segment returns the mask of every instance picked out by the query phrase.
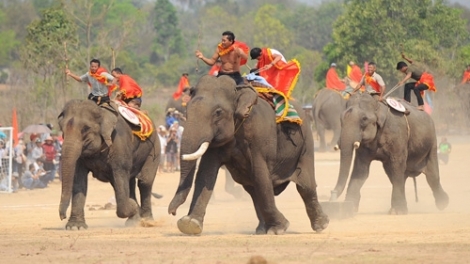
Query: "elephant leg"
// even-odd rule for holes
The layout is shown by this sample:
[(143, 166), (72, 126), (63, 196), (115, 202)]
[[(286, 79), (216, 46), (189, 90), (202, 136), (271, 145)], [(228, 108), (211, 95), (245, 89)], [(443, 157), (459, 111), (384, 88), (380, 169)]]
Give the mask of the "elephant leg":
[(229, 171), (226, 168), (224, 169), (225, 173), (225, 191), (230, 194), (234, 196), (237, 199), (241, 199), (243, 194), (243, 191), (240, 186), (237, 186), (231, 175)]
[(66, 225), (66, 229), (73, 229), (73, 227), (81, 228), (87, 229), (88, 227), (85, 221), (85, 217), (84, 210), (86, 200), (88, 179), (88, 171), (79, 161), (77, 163), (74, 180), (73, 184), (71, 214), (69, 219)]
[(265, 228), (268, 234), (283, 234), (287, 229), (289, 225), (289, 222), (277, 208), (275, 204), (273, 185), (269, 175), (269, 171), (266, 162), (263, 157), (262, 153), (253, 153), (253, 158), (251, 162), (253, 169), (251, 178), (253, 179), (255, 194), (256, 192), (256, 201), (260, 209), (263, 218), (265, 222)]
[(149, 155), (139, 175), (137, 176), (138, 180), (138, 186), (140, 194), (140, 200), (141, 204), (140, 211), (140, 216), (145, 219), (153, 220), (152, 208), (151, 205), (152, 189), (156, 173), (157, 173), (159, 163), (159, 159)]
[(345, 197), (345, 201), (350, 201), (352, 202), (356, 212), (358, 212), (360, 199), (361, 199), (360, 190), (367, 179), (369, 175), (370, 165), (372, 160), (368, 158), (362, 156), (356, 151), (356, 157), (354, 163), (350, 181), (348, 185), (347, 192)]
[(256, 234), (266, 234), (267, 232), (267, 230), (265, 228), (265, 222), (262, 215), (261, 210), (258, 204), (255, 191), (253, 187), (251, 186), (245, 185), (247, 186), (243, 186), (243, 187), (250, 195), (252, 199), (257, 217), (259, 221), (258, 225), (256, 228)]
[(199, 165), (195, 181), (195, 187), (192, 200), (189, 211), (187, 216), (185, 216), (178, 220), (177, 225), (180, 231), (186, 234), (195, 235), (200, 234), (203, 230), (203, 223), (206, 210), (209, 201), (213, 192), (218, 172), (221, 165), (220, 156), (217, 150), (209, 149), (201, 159)]
[(320, 122), (316, 122), (317, 133), (318, 133), (320, 143), (319, 150), (321, 152), (325, 152), (326, 150), (325, 132), (325, 128)]
[(440, 211), (446, 208), (449, 202), (449, 198), (447, 194), (443, 189), (441, 185), (440, 180), (438, 164), (437, 154), (431, 154), (430, 160), (428, 162), (425, 168), (424, 173), (426, 175), (426, 179), (428, 183), (432, 190), (435, 201), (436, 206)]
[(390, 180), (392, 184), (391, 208), (389, 212), (391, 214), (408, 214), (407, 203), (405, 193), (405, 186), (406, 178), (405, 174), (406, 164), (406, 160), (404, 159), (397, 160), (395, 159), (383, 164), (384, 169)]
[[(116, 161), (117, 165), (112, 167), (113, 175), (113, 181), (112, 185), (114, 188), (116, 199), (116, 213), (118, 217), (123, 218), (133, 218), (133, 220), (138, 220), (134, 218), (139, 216), (139, 207), (135, 199), (131, 198), (130, 185), (129, 187), (130, 179), (129, 170), (123, 168), (127, 166), (121, 166), (118, 161)], [(114, 168), (118, 166), (120, 168)]]

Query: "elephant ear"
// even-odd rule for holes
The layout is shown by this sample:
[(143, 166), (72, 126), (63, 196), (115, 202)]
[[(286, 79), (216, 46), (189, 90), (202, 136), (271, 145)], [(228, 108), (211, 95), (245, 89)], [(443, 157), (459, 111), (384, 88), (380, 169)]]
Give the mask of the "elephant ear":
[(108, 110), (100, 107), (101, 112), (100, 133), (104, 140), (109, 147), (112, 143), (112, 135), (115, 129), (117, 122), (118, 118), (116, 114)]
[(377, 107), (375, 112), (377, 117), (377, 123), (378, 127), (383, 128), (386, 120), (387, 118), (388, 107), (384, 105), (379, 102), (378, 101)]
[(239, 119), (247, 118), (249, 115), (252, 106), (256, 104), (258, 96), (256, 91), (255, 91), (251, 85), (240, 85), (236, 87), (236, 91), (237, 97), (236, 102), (235, 117)]

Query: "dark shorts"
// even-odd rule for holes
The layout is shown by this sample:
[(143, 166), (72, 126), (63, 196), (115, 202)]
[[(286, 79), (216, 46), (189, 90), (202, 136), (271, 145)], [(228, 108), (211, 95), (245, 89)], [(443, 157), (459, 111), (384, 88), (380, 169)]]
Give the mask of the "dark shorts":
[(230, 73), (220, 72), (220, 70), (217, 76), (218, 77), (225, 75), (231, 77), (236, 83), (238, 85), (244, 84), (244, 80), (240, 73), (241, 72), (232, 72)]
[(100, 105), (104, 103), (109, 103), (110, 101), (110, 100), (109, 96), (96, 96), (90, 93), (88, 96), (88, 99), (93, 101), (97, 103), (99, 105)]

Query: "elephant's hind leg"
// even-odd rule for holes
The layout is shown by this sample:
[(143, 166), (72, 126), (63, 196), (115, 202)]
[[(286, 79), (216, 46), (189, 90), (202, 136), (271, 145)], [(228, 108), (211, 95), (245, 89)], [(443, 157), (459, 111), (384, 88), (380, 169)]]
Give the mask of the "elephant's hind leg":
[(140, 216), (145, 219), (153, 220), (152, 210), (151, 206), (152, 188), (158, 167), (159, 159), (155, 159), (153, 156), (149, 156), (141, 171), (140, 175), (138, 175), (138, 189), (139, 187), (141, 205), (140, 210)]
[(261, 213), (261, 210), (257, 204), (256, 200), (257, 200), (255, 192), (253, 187), (246, 185), (248, 186), (243, 186), (243, 187), (250, 195), (252, 199), (256, 213), (257, 217), (259, 221), (258, 225), (256, 228), (256, 234), (266, 234), (267, 232), (266, 228), (265, 227), (265, 223), (263, 217)]
[(443, 189), (441, 185), (440, 180), (438, 165), (437, 154), (435, 158), (431, 158), (426, 167), (423, 173), (426, 175), (426, 179), (428, 183), (432, 190), (435, 201), (436, 206), (439, 210), (443, 210), (447, 207), (449, 202), (449, 198), (447, 194)]

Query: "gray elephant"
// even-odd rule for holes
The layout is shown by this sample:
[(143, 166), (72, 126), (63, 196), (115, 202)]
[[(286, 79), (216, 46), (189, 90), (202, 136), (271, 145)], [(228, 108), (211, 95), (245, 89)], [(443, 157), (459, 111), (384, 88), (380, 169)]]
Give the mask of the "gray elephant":
[[(341, 131), (341, 116), (342, 112), (346, 109), (346, 101), (339, 92), (333, 90), (328, 88), (324, 88), (318, 92), (314, 99), (312, 107), (312, 112), (315, 124), (319, 138), (320, 142), (319, 151), (323, 152), (327, 150), (333, 150), (334, 146), (338, 143)], [(333, 137), (327, 147), (325, 137), (325, 130), (333, 130)]]
[(415, 177), (422, 173), (426, 174), (426, 179), (432, 190), (437, 208), (443, 210), (448, 204), (448, 196), (443, 189), (440, 182), (437, 152), (437, 142), (433, 120), (427, 113), (418, 110), (403, 100), (399, 100), (409, 112), (405, 114), (388, 107), (384, 102), (379, 102), (375, 97), (365, 93), (349, 100), (347, 108), (344, 112), (342, 118), (342, 128), (339, 145), (341, 150), (340, 169), (337, 183), (332, 193), (331, 200), (335, 200), (343, 191), (349, 175), (353, 152), (356, 148), (354, 164), (345, 199), (352, 202), (357, 211), (360, 199), (360, 190), (369, 175), (370, 164), (374, 160), (381, 161), (385, 171), (392, 184), (391, 214), (407, 214), (408, 210), (405, 194), (405, 182), (408, 177)]
[[(252, 198), (259, 223), (256, 229), (257, 234), (281, 234), (288, 228), (289, 222), (276, 207), (274, 196), (280, 194), (292, 180), (295, 184), (305, 204), (312, 229), (319, 232), (327, 227), (329, 220), (322, 210), (317, 198), (316, 185), (314, 174), (314, 159), (313, 140), (309, 123), (301, 125), (285, 122), (276, 125), (274, 109), (264, 100), (257, 100), (258, 96), (255, 90), (249, 85), (239, 86), (228, 76), (217, 77), (206, 75), (201, 78), (195, 88), (191, 90), (191, 99), (187, 106), (187, 121), (181, 144), (182, 161), (180, 183), (168, 209), (169, 213), (175, 215), (178, 207), (185, 202), (192, 186), (195, 172), (196, 160), (200, 158), (200, 161), (195, 181), (195, 190), (188, 215), (181, 218), (177, 224), (180, 231), (186, 234), (200, 234), (203, 229), (203, 223), (207, 205), (212, 194), (219, 168), (225, 165), (236, 182), (242, 185)], [(303, 110), (298, 113), (304, 118)], [(296, 109), (301, 109), (299, 105), (295, 105)]]
[[(87, 228), (84, 213), (84, 209), (87, 191), (88, 173), (92, 171), (93, 177), (104, 182), (110, 182), (114, 189), (117, 207), (116, 212), (119, 218), (128, 218), (126, 225), (135, 224), (141, 217), (145, 219), (152, 219), (151, 200), (152, 187), (160, 159), (160, 143), (156, 133), (153, 133), (144, 141), (132, 133), (131, 127), (114, 108), (99, 106), (91, 100), (70, 100), (65, 106), (59, 117), (59, 124), (64, 136), (61, 165), (62, 181), (62, 189), (59, 210), (61, 220), (65, 219), (68, 206), (71, 200), (72, 204), (70, 217), (65, 229), (79, 228)], [(108, 148), (103, 139), (106, 135), (111, 135), (112, 143)], [(136, 200), (136, 178), (140, 194), (141, 207)]]

